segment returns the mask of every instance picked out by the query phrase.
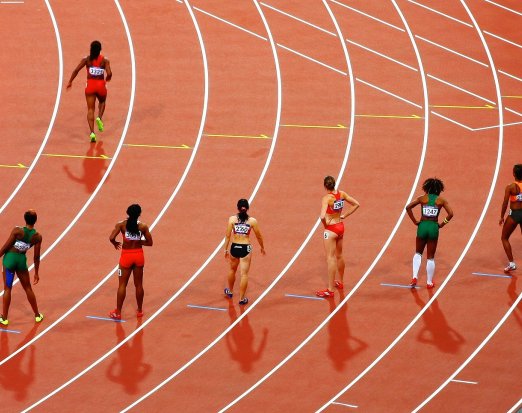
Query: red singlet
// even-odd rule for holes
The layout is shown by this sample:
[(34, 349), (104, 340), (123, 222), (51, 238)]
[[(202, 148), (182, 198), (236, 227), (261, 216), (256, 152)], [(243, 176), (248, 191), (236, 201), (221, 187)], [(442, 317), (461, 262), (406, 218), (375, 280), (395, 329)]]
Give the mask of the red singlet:
[(514, 182), (514, 183), (518, 188), (518, 194), (514, 195), (510, 195), (510, 202), (522, 202), (522, 191), (521, 182)]
[(332, 214), (341, 213), (344, 206), (344, 201), (345, 200), (341, 199), (341, 195), (340, 191), (337, 191), (337, 195), (331, 192), (329, 193), (334, 196), (335, 200), (332, 206), (328, 204), (327, 208), (326, 213), (331, 215)]
[(88, 62), (86, 66), (87, 74), (87, 82), (85, 90), (85, 95), (96, 95), (100, 97), (106, 97), (107, 93), (105, 77), (105, 68), (101, 66), (104, 58), (101, 54), (89, 64)]

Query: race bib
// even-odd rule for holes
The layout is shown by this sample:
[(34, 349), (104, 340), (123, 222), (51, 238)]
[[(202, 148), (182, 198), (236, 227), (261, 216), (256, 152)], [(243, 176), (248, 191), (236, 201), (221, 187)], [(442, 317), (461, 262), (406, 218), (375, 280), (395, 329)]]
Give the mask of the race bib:
[(89, 74), (92, 76), (103, 76), (104, 74), (104, 69), (99, 67), (91, 66), (93, 67), (89, 67)]
[(522, 202), (522, 193), (521, 193), (517, 195), (516, 194), (515, 200), (519, 202)]
[(125, 233), (125, 238), (128, 240), (133, 241), (137, 241), (141, 240), (142, 236), (141, 232), (140, 232), (137, 234), (129, 233), (131, 232), (127, 231)]
[(342, 210), (344, 206), (344, 200), (340, 199), (342, 200), (338, 200), (334, 201), (332, 209), (336, 211)]
[(238, 224), (234, 224), (234, 232), (237, 234), (243, 235), (247, 235), (249, 233), (250, 229), (250, 225), (248, 224), (240, 223), (236, 223)]
[(20, 240), (19, 240), (15, 242), (14, 246), (18, 251), (25, 252), (30, 249), (31, 245), (30, 244)]
[(422, 212), (423, 216), (430, 217), (437, 217), (439, 212), (439, 210), (437, 207), (426, 205), (425, 204), (422, 208)]

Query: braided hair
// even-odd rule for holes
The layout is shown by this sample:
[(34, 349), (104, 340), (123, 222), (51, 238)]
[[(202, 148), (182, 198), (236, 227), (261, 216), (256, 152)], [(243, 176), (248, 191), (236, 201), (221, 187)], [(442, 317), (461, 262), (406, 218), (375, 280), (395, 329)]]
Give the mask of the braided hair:
[(141, 214), (141, 209), (140, 205), (136, 204), (133, 204), (128, 207), (126, 213), (127, 211), (128, 218), (126, 224), (126, 230), (130, 233), (135, 235), (139, 235), (138, 220), (138, 219)]
[(247, 199), (240, 199), (237, 203), (237, 208), (239, 212), (237, 216), (240, 221), (241, 222), (245, 222), (248, 220), (249, 216), (247, 212), (249, 208), (249, 203)]
[(100, 42), (96, 40), (92, 42), (90, 46), (90, 53), (89, 57), (91, 61), (96, 59), (100, 55), (101, 49), (102, 47)]
[(436, 178), (429, 178), (424, 181), (422, 188), (425, 192), (427, 194), (441, 195), (439, 194), (444, 191), (444, 185), (442, 181), (440, 179)]
[(515, 164), (513, 168), (513, 174), (516, 180), (521, 181), (522, 179), (522, 164)]

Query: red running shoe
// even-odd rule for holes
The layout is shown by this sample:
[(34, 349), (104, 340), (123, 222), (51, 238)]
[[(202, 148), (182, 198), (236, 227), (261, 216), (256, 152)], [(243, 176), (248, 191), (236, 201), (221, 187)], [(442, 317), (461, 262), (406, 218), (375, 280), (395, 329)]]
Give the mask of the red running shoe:
[(117, 309), (114, 309), (113, 311), (109, 313), (109, 317), (112, 319), (117, 320), (121, 320), (121, 314), (117, 312)]
[(417, 278), (412, 278), (410, 285), (411, 287), (415, 287), (417, 284)]
[(334, 297), (334, 292), (329, 290), (330, 289), (324, 289), (326, 290), (321, 290), (316, 292), (316, 294), (318, 297), (327, 298)]
[(343, 283), (341, 281), (335, 280), (335, 287), (338, 289), (343, 289), (344, 287)]
[(427, 289), (433, 289), (435, 285), (434, 283), (427, 283)]
[(141, 311), (139, 310), (138, 309), (136, 314), (138, 318), (139, 318), (143, 317), (144, 313), (142, 309)]

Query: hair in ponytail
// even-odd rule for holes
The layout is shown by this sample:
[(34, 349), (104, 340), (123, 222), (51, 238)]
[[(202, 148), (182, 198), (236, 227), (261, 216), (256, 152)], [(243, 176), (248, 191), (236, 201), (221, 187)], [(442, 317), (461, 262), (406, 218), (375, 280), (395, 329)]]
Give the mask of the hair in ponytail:
[(247, 212), (249, 208), (249, 203), (247, 199), (240, 199), (237, 203), (237, 208), (239, 212), (237, 215), (239, 220), (242, 222), (246, 222), (248, 220), (249, 216)]
[(98, 41), (96, 40), (92, 42), (90, 46), (90, 53), (89, 57), (91, 60), (95, 60), (100, 55), (101, 49), (101, 43)]
[(139, 217), (141, 214), (141, 209), (140, 205), (136, 204), (133, 204), (128, 207), (126, 213), (127, 211), (128, 218), (126, 224), (126, 229), (129, 233), (137, 235), (139, 234), (138, 221), (137, 221)]

